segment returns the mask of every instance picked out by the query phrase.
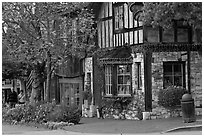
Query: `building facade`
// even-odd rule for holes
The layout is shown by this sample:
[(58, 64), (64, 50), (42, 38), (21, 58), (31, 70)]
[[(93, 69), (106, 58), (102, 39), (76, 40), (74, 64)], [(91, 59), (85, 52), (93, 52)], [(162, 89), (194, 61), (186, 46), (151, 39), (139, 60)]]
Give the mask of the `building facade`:
[[(170, 86), (179, 86), (191, 91), (196, 106), (202, 106), (202, 64), (201, 43), (195, 36), (191, 27), (183, 24), (182, 21), (175, 21), (173, 29), (164, 30), (160, 27), (153, 28), (153, 27), (144, 25), (140, 18), (142, 3), (121, 2), (117, 3), (107, 2), (103, 3), (95, 3), (92, 5), (96, 14), (97, 22), (97, 34), (98, 38), (97, 42), (100, 49), (97, 55), (87, 58), (90, 61), (85, 66), (93, 69), (92, 71), (85, 73), (85, 77), (91, 74), (92, 80), (91, 78), (93, 97), (93, 104), (95, 108), (102, 106), (103, 99), (110, 100), (120, 101), (121, 106), (117, 108), (111, 107), (108, 110), (104, 111), (104, 116), (109, 117), (127, 119), (140, 119), (138, 115), (139, 112), (148, 112), (151, 116), (151, 118), (160, 118), (174, 116), (181, 116), (181, 110), (176, 110), (172, 113), (158, 105), (158, 93), (160, 89), (164, 89)], [(128, 101), (130, 102), (121, 110), (117, 109), (119, 108)], [(195, 113), (199, 114), (202, 112), (197, 112)]]

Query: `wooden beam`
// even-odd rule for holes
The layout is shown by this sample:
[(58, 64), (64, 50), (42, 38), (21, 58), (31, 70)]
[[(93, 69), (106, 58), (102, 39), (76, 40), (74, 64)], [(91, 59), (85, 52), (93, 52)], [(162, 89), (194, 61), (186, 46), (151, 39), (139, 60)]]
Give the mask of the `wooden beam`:
[(113, 71), (112, 76), (112, 95), (115, 95), (113, 96), (117, 95), (117, 66), (115, 65), (113, 65), (113, 69), (112, 73)]
[(150, 112), (152, 111), (152, 77), (151, 70), (152, 66), (151, 68), (152, 56), (152, 52), (148, 51), (147, 51), (143, 54), (144, 56), (144, 79), (145, 77), (144, 82), (145, 98), (145, 111)]
[(153, 52), (175, 52), (188, 51), (188, 47), (190, 51), (202, 51), (202, 45), (200, 44), (191, 44), (179, 43), (171, 44), (173, 43), (165, 44), (160, 43), (154, 44), (150, 44), (146, 43), (148, 44), (136, 44), (130, 45), (132, 49), (136, 52), (143, 52), (149, 50), (151, 50)]

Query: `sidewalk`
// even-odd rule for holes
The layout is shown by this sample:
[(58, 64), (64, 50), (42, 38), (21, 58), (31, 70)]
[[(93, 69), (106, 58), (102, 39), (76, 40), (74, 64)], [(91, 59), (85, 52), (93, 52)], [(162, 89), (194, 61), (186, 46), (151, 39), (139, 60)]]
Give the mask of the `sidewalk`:
[(78, 125), (72, 126), (68, 126), (63, 128), (64, 130), (74, 132), (78, 132), (79, 134), (83, 133), (90, 134), (153, 134), (157, 133), (161, 134), (165, 132), (165, 131), (169, 131), (173, 132), (174, 130), (177, 131), (180, 129), (184, 129), (184, 126), (188, 128), (197, 126), (199, 128), (193, 128), (196, 130), (202, 130), (202, 117), (200, 116), (196, 118), (196, 122), (190, 123), (185, 123), (183, 122), (182, 117), (174, 118), (163, 119), (149, 120), (133, 121), (135, 120), (121, 120), (107, 119), (87, 118), (82, 118), (82, 119)]

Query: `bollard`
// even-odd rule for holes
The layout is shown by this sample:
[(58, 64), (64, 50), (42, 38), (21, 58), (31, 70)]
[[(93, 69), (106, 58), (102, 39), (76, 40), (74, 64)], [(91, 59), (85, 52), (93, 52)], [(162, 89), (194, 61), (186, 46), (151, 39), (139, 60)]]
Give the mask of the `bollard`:
[(194, 121), (196, 121), (195, 114), (194, 100), (190, 94), (184, 94), (182, 97), (181, 103), (182, 115), (184, 123), (196, 122)]

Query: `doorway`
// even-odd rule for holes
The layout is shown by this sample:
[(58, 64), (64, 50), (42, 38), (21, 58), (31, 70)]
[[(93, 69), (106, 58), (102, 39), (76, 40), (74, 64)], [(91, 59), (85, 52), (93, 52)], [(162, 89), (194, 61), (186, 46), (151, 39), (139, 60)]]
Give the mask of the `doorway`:
[(82, 78), (80, 77), (76, 78), (65, 78), (59, 79), (60, 95), (60, 103), (67, 106), (71, 107), (75, 106), (79, 108), (80, 109), (81, 109), (82, 103)]

